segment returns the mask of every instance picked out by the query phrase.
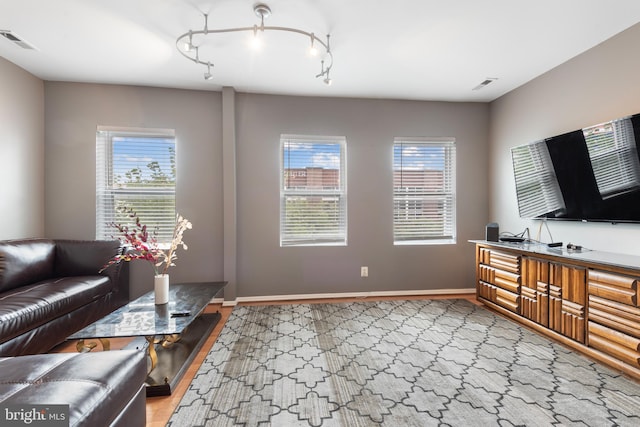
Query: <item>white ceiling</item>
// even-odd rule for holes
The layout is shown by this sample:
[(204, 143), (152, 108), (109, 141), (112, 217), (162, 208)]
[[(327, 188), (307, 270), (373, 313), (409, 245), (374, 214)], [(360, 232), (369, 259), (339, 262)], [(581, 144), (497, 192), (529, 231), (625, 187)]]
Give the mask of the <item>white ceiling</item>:
[[(256, 0), (0, 0), (0, 30), (10, 30), (38, 49), (27, 51), (0, 37), (0, 55), (44, 80), (125, 84), (219, 91), (224, 86), (231, 86), (241, 92), (325, 96), (460, 101), (491, 101), (633, 25), (640, 22), (640, 1), (636, 0), (325, 0), (265, 0), (273, 12), (264, 25), (293, 27), (322, 36), (330, 32), (334, 64), (331, 71), (332, 85), (328, 86), (314, 76), (320, 71), (319, 59), (307, 57), (308, 39), (296, 34), (265, 34), (264, 49), (256, 53), (246, 46), (247, 33), (210, 36), (214, 78), (208, 82), (203, 79), (205, 68), (187, 60), (177, 52), (175, 40), (181, 33), (202, 28), (203, 13), (209, 13), (209, 29), (252, 26), (259, 23), (253, 11)], [(472, 89), (488, 77), (499, 79), (481, 90)]]

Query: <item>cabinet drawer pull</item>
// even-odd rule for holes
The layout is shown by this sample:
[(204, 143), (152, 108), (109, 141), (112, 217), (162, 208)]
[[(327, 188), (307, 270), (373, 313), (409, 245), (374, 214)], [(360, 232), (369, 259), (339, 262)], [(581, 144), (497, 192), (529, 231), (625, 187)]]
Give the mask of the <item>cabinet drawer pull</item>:
[(635, 290), (637, 290), (637, 279), (633, 277), (626, 276), (617, 274), (613, 274), (594, 270), (589, 270), (589, 282), (598, 282), (604, 284), (608, 284), (617, 287)]
[(637, 368), (640, 366), (640, 353), (628, 349), (620, 345), (598, 336), (589, 334), (589, 346), (601, 351), (604, 353), (612, 355), (618, 359), (623, 361)]
[(620, 302), (626, 304), (637, 305), (637, 291), (632, 289), (616, 287), (605, 283), (590, 281), (589, 280), (588, 289), (589, 294)]
[(636, 338), (615, 330), (606, 327), (590, 321), (588, 324), (589, 333), (594, 334), (621, 345), (634, 351), (640, 352), (640, 339)]

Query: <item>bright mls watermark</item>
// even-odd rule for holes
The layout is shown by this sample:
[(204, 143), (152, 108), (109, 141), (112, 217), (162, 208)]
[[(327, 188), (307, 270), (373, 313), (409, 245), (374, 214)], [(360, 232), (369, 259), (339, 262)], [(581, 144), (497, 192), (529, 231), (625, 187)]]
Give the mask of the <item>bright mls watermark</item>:
[(0, 405), (0, 425), (4, 427), (22, 426), (55, 427), (69, 427), (69, 405), (45, 405), (23, 404), (11, 404), (9, 405)]

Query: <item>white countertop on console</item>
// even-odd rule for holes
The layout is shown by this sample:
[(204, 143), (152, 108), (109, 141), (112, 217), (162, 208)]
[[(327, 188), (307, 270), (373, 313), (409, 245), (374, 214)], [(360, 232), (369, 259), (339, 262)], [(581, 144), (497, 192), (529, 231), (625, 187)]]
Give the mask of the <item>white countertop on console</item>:
[(640, 256), (584, 249), (578, 250), (570, 250), (565, 247), (548, 247), (546, 243), (528, 242), (498, 242), (482, 240), (469, 240), (470, 243), (487, 245), (499, 248), (504, 248), (517, 250), (528, 253), (535, 254), (541, 254), (560, 257), (570, 260), (572, 259), (590, 263), (601, 264), (624, 268), (640, 269)]

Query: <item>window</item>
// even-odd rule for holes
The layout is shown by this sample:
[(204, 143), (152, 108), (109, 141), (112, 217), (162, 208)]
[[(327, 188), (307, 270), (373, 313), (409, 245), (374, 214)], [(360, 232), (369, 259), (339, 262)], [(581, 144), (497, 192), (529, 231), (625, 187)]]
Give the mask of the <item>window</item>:
[(553, 213), (564, 212), (565, 207), (562, 195), (551, 159), (547, 145), (543, 140), (532, 144), (516, 147), (511, 149), (517, 197), (519, 208), (519, 213), (522, 218), (534, 218)]
[(393, 150), (394, 210), (394, 244), (412, 244), (455, 243), (456, 190), (455, 181), (455, 140), (451, 138), (395, 138)]
[(322, 137), (281, 135), (281, 193), (280, 246), (311, 245), (346, 245), (346, 151), (346, 141), (344, 137)]
[(632, 120), (628, 117), (583, 129), (583, 130), (592, 166), (600, 194), (604, 198), (611, 197), (640, 187), (640, 167), (633, 127)]
[(110, 239), (114, 232), (108, 223), (131, 223), (130, 219), (122, 212), (121, 208), (128, 207), (136, 211), (143, 223), (157, 227), (157, 238), (159, 243), (167, 243), (171, 241), (175, 220), (176, 147), (174, 131), (170, 130), (144, 129), (114, 129), (99, 126), (96, 138), (96, 239)]

